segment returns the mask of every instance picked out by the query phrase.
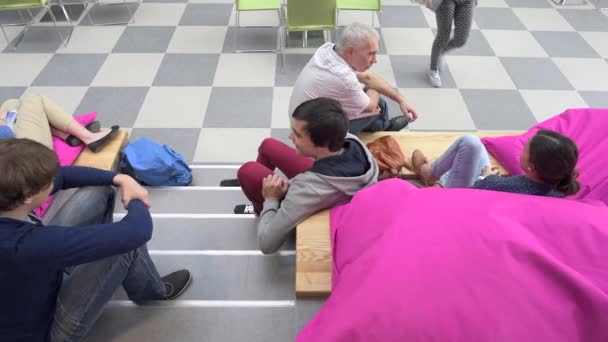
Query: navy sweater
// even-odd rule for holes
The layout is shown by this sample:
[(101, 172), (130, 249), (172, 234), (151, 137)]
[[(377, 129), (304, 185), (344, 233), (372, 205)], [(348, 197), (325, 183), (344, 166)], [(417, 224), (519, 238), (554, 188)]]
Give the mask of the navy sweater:
[[(57, 295), (62, 282), (64, 268), (90, 262), (107, 257), (128, 252), (142, 245), (152, 237), (152, 220), (147, 208), (139, 199), (129, 202), (128, 213), (120, 222), (74, 228), (58, 226), (44, 226), (0, 216), (0, 341), (47, 341), (50, 326), (53, 319)], [(54, 191), (85, 186), (110, 186), (116, 173), (96, 169), (80, 167), (64, 167), (54, 181)]]
[(328, 157), (315, 161), (310, 171), (327, 176), (342, 177), (355, 177), (363, 175), (369, 170), (370, 166), (365, 152), (361, 146), (352, 139), (346, 139), (344, 144), (342, 153), (334, 156)]
[(506, 176), (508, 177), (493, 175), (489, 175), (482, 180), (476, 181), (472, 188), (515, 193), (533, 195), (551, 197), (563, 197), (563, 194), (554, 190), (548, 185), (533, 181), (522, 175), (514, 176)]

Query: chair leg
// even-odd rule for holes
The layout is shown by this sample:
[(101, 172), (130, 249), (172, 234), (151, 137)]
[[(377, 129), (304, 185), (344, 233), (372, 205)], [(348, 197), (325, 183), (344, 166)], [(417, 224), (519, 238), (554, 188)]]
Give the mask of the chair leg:
[[(282, 62), (282, 66), (283, 70), (285, 69), (286, 65), (286, 57), (285, 55), (287, 47), (288, 41), (288, 35), (289, 33), (286, 28), (285, 28), (284, 32), (280, 32), (283, 37), (284, 40), (282, 45), (281, 48)], [(285, 35), (284, 37), (283, 35), (284, 33)]]
[(303, 36), (303, 48), (307, 48), (308, 35), (308, 31), (304, 31)]
[(378, 12), (378, 22), (379, 28), (378, 28), (380, 32), (379, 47), (380, 49), (382, 46), (382, 36), (381, 32), (382, 28), (382, 10), (381, 10), (379, 11)]
[(235, 22), (234, 39), (234, 51), (237, 52), (238, 50), (238, 40), (239, 20), (240, 15), (238, 14), (241, 12), (237, 11), (236, 10), (235, 18)]
[(60, 31), (56, 23), (56, 19), (55, 16), (52, 11), (51, 6), (49, 6), (48, 5), (47, 10), (52, 21), (56, 32), (60, 39), (64, 44), (64, 46), (67, 46), (67, 40), (63, 36)]
[(278, 20), (277, 45), (277, 51), (279, 51), (281, 50), (282, 42), (282, 30), (281, 13), (280, 8), (277, 12), (278, 16)]
[(71, 17), (70, 17), (62, 0), (58, 0), (58, 4), (60, 8), (61, 8), (63, 13), (66, 18), (67, 22), (68, 21), (71, 25), (72, 23)]
[(4, 36), (7, 43), (7, 47), (10, 43), (9, 38), (2, 25), (0, 25), (0, 30), (2, 31), (3, 35)]
[(126, 0), (123, 0), (123, 2), (126, 8), (129, 13), (129, 18), (128, 24), (132, 24), (135, 23), (134, 13), (131, 10), (129, 6), (129, 5)]

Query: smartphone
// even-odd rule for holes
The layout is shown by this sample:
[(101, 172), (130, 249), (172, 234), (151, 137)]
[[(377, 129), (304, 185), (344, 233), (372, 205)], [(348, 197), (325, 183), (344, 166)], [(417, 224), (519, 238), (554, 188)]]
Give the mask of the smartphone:
[(12, 129), (13, 126), (16, 121), (18, 114), (18, 112), (16, 111), (9, 111), (8, 113), (7, 111), (5, 122), (6, 120), (7, 126), (8, 126)]

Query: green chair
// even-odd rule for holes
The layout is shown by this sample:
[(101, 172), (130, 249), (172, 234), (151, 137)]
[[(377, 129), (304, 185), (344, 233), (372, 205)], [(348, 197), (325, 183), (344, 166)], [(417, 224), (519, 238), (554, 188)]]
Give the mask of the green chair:
[[(18, 11), (19, 15), (25, 22), (19, 23), (12, 23), (4, 24), (0, 22), (0, 29), (9, 45), (10, 41), (4, 29), (4, 26), (25, 26), (15, 41), (12, 49), (15, 50), (29, 28), (33, 24), (37, 22), (48, 12), (51, 19), (55, 27), (56, 32), (66, 47), (71, 36), (71, 32), (67, 39), (65, 39), (57, 27), (56, 23), (56, 19), (52, 11), (48, 0), (0, 0), (0, 12), (5, 11)], [(21, 11), (27, 11), (30, 17), (30, 21), (26, 20)], [(42, 10), (35, 17), (30, 10), (38, 9)]]
[[(352, 10), (367, 11), (378, 12), (379, 20), (379, 24), (381, 24), (381, 12), (382, 14), (381, 0), (336, 0), (337, 4), (337, 14), (339, 18), (339, 10)], [(372, 28), (375, 22), (374, 13), (372, 13)]]
[(382, 13), (381, 0), (337, 0), (337, 13), (338, 19), (340, 10), (367, 11), (372, 11), (372, 27), (374, 27), (375, 21), (375, 15), (373, 12), (378, 12), (378, 23), (380, 27), (381, 25)]
[[(288, 35), (291, 32), (303, 32), (303, 46), (307, 47), (307, 31), (324, 31), (324, 37), (327, 30), (335, 30), (336, 26), (336, 0), (288, 0), (285, 10), (285, 30)], [(283, 49), (282, 53), (283, 57), (283, 64), (285, 64), (285, 53)], [(284, 47), (286, 47), (288, 39), (285, 39)]]
[[(281, 44), (282, 29), (281, 28), (281, 0), (236, 0), (236, 6), (235, 21), (236, 19), (234, 34), (234, 52), (274, 52), (279, 51)], [(238, 32), (240, 27), (249, 27), (247, 26), (240, 26), (240, 11), (276, 11), (278, 18), (279, 25), (278, 28), (277, 49), (271, 50), (239, 50), (238, 46)], [(271, 27), (269, 26), (254, 26), (258, 28), (263, 27)]]

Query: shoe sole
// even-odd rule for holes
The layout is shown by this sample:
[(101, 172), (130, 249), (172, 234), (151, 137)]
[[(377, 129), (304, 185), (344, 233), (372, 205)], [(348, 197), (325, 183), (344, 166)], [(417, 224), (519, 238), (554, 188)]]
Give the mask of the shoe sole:
[(240, 187), (240, 184), (236, 184), (231, 182), (233, 180), (231, 180), (225, 179), (227, 180), (222, 180), (220, 183), (220, 187)]
[(167, 299), (169, 300), (173, 300), (180, 296), (184, 291), (188, 288), (192, 281), (192, 277), (193, 278), (190, 272), (189, 271), (189, 276), (187, 281), (185, 285), (184, 285), (180, 291), (170, 298)]

